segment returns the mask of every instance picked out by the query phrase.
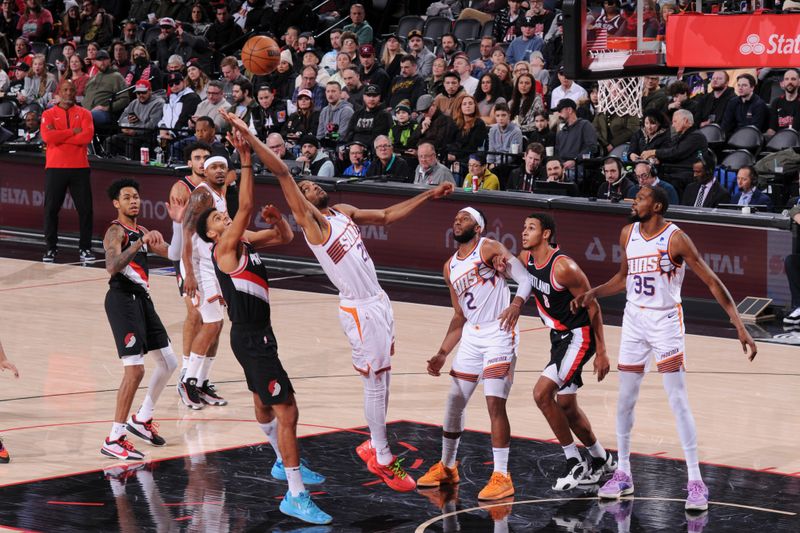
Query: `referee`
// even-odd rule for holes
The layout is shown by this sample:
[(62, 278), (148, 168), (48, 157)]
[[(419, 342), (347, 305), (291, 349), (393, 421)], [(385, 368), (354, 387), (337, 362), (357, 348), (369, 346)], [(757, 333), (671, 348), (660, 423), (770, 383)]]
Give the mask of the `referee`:
[(75, 105), (76, 88), (72, 82), (63, 80), (59, 90), (59, 104), (43, 112), (41, 126), (41, 136), (46, 145), (46, 172), (44, 214), (44, 230), (47, 249), (43, 257), (43, 262), (51, 263), (55, 261), (58, 241), (58, 215), (65, 198), (68, 188), (78, 213), (80, 230), (79, 255), (83, 264), (94, 262), (95, 258), (91, 251), (93, 213), (88, 154), (88, 146), (94, 135), (94, 127), (91, 113), (87, 110)]

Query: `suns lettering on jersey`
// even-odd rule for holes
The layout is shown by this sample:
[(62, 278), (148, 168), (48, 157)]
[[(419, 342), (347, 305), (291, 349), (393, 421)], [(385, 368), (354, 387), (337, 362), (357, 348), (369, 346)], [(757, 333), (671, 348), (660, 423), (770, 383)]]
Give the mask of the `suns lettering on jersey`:
[(479, 275), (478, 266), (476, 265), (473, 269), (468, 271), (452, 282), (453, 287), (457, 295), (461, 296), (468, 290), (482, 282), (481, 276)]
[(674, 273), (675, 267), (669, 255), (668, 251), (659, 249), (657, 254), (642, 257), (628, 258), (628, 275), (638, 275), (656, 273), (663, 275), (670, 276)]
[(327, 249), (327, 253), (334, 264), (338, 264), (345, 255), (353, 248), (357, 246), (361, 241), (361, 234), (360, 229), (357, 225), (350, 221), (343, 232), (337, 237), (336, 242)]

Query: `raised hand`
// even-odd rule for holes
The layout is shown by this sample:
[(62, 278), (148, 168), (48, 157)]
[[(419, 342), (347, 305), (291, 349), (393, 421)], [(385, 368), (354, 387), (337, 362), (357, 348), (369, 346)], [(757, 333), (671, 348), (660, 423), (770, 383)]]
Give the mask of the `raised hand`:
[(236, 150), (241, 156), (249, 156), (251, 153), (251, 147), (240, 131), (232, 131), (228, 132), (226, 137), (228, 141)]
[(235, 129), (244, 134), (249, 134), (249, 127), (241, 118), (237, 116), (233, 113), (228, 112), (221, 107), (219, 110), (220, 115)]
[(183, 198), (175, 196), (171, 196), (169, 202), (165, 202), (168, 214), (173, 221), (177, 223), (182, 223), (188, 202), (188, 198)]
[(261, 216), (263, 220), (269, 224), (274, 225), (280, 221), (282, 217), (280, 210), (276, 206), (269, 204), (262, 208), (261, 212)]

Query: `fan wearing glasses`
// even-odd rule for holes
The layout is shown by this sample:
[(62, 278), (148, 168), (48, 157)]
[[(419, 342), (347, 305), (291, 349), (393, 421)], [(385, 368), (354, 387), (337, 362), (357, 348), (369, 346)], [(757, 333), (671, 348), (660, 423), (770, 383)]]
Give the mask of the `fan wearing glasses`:
[(170, 92), (169, 98), (164, 107), (162, 119), (159, 123), (159, 137), (167, 142), (179, 137), (187, 136), (187, 130), (189, 121), (195, 114), (201, 99), (192, 89), (187, 87), (186, 81), (182, 73), (178, 71), (168, 73), (167, 82)]

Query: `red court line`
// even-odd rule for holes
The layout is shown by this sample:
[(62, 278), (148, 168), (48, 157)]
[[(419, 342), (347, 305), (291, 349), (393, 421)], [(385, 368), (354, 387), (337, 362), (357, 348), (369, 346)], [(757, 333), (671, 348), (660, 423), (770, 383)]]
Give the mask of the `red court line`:
[(95, 278), (84, 280), (77, 280), (57, 282), (47, 283), (43, 284), (4, 288), (0, 289), (0, 292), (6, 292), (11, 291), (54, 286), (75, 284), (88, 282), (103, 281), (107, 281), (109, 277), (105, 277), (101, 278)]
[(173, 519), (176, 521), (182, 521), (189, 520), (193, 517), (190, 515), (186, 516), (180, 517)]
[(403, 441), (397, 441), (397, 445), (398, 444), (406, 448), (411, 451), (415, 451), (413, 452), (419, 451), (418, 448), (415, 447)]
[(47, 504), (56, 505), (63, 505), (86, 506), (92, 506), (97, 507), (106, 505), (104, 503), (96, 502), (82, 502), (60, 501), (48, 501)]
[(543, 326), (539, 327), (523, 329), (520, 330), (520, 333), (535, 331), (546, 329), (550, 329), (549, 328), (548, 326)]
[(662, 452), (657, 452), (649, 455), (656, 457), (657, 456), (666, 455), (667, 452), (665, 451), (660, 451)]
[(42, 533), (36, 530), (18, 528), (2, 524), (0, 524), (0, 528), (5, 529), (11, 530), (12, 531), (16, 531), (28, 533)]
[(371, 482), (362, 483), (362, 486), (370, 486), (379, 484), (383, 483), (383, 480), (379, 479), (378, 480), (370, 481)]
[(419, 458), (417, 458), (411, 466), (410, 469), (414, 470), (415, 469), (419, 468), (423, 463), (424, 462), (423, 459)]
[(216, 501), (214, 502), (186, 502), (166, 503), (162, 503), (163, 506), (171, 506), (194, 505), (222, 505), (222, 502)]

